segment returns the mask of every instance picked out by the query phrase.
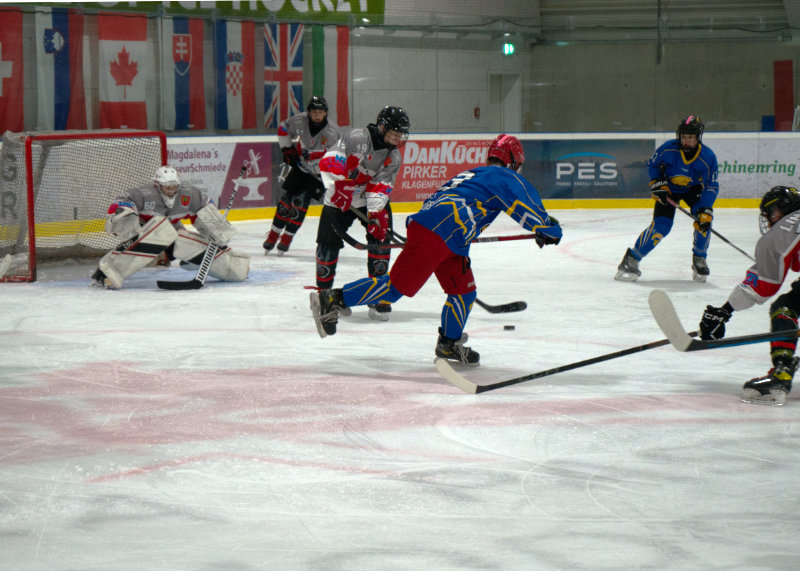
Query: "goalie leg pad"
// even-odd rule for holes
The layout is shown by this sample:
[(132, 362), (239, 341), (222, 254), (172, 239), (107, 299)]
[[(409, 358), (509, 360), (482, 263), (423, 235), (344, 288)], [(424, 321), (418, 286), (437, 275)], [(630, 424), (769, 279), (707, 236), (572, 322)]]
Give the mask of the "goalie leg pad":
[[(209, 275), (224, 281), (245, 281), (249, 272), (250, 255), (246, 253), (234, 250), (221, 245), (209, 270)], [(201, 262), (208, 246), (209, 242), (197, 233), (182, 229), (178, 233), (173, 251), (175, 258), (183, 261), (180, 267), (190, 270), (196, 270)]]
[(154, 216), (142, 227), (141, 232), (137, 237), (121, 244), (101, 258), (99, 267), (109, 280), (114, 288), (120, 289), (125, 279), (154, 260), (176, 240), (177, 233), (167, 218), (160, 216)]
[(213, 204), (209, 203), (197, 212), (197, 217), (193, 225), (201, 234), (219, 245), (225, 245), (229, 243), (237, 231), (227, 219), (223, 217)]

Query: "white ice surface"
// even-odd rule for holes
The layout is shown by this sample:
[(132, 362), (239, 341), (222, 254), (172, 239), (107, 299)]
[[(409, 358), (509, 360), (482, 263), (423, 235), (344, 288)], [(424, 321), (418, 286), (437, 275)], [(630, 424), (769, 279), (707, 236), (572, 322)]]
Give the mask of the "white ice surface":
[[(469, 396), (444, 381), (431, 366), (443, 295), (433, 278), (415, 298), (398, 301), (388, 323), (369, 321), (365, 307), (340, 322), (337, 336), (319, 339), (308, 310), (308, 286), (314, 284), (314, 241), (318, 218), (309, 218), (286, 257), (262, 254), (266, 221), (241, 223), (233, 245), (252, 254), (251, 275), (245, 283), (227, 284), (210, 279), (201, 291), (158, 291), (155, 279), (187, 280), (193, 275), (177, 268), (143, 270), (116, 292), (86, 287), (96, 260), (41, 266), (36, 284), (0, 284), (0, 569), (218, 569), (325, 570), (514, 569), (797, 569), (800, 564), (800, 398), (792, 392), (784, 408), (747, 405), (737, 399), (742, 382), (769, 369), (768, 344), (685, 354), (663, 347), (483, 394)], [(708, 284), (691, 281), (690, 219), (677, 212), (673, 232), (641, 265), (643, 276), (636, 284), (613, 281), (617, 263), (650, 219), (650, 210), (569, 210), (552, 212), (563, 221), (563, 244), (539, 250), (532, 241), (479, 244), (471, 248), (479, 298), (490, 304), (527, 300), (525, 312), (495, 316), (476, 306), (468, 322), (469, 344), (481, 353), (481, 367), (464, 373), (477, 382), (494, 382), (663, 339), (647, 308), (648, 291), (658, 287), (669, 292), (687, 329), (695, 328), (705, 304), (722, 304), (751, 262), (719, 239), (711, 240)], [(759, 235), (755, 210), (718, 210), (715, 229), (750, 253)], [(736, 313), (727, 328), (730, 336), (769, 330), (767, 306)], [(343, 249), (336, 283), (366, 275), (365, 252)], [(503, 215), (487, 234), (520, 233), (520, 228)], [(394, 216), (400, 230), (406, 215)]]

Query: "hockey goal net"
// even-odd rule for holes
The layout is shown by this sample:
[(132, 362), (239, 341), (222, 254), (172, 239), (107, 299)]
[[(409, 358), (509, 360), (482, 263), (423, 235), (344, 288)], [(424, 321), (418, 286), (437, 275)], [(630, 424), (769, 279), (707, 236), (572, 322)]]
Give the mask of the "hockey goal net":
[(151, 181), (158, 167), (167, 163), (166, 134), (154, 131), (103, 130), (16, 133), (6, 132), (3, 136), (0, 160), (0, 275), (0, 281), (35, 281), (37, 261), (100, 256), (118, 244), (116, 237), (104, 231), (105, 214), (111, 201), (125, 191)]

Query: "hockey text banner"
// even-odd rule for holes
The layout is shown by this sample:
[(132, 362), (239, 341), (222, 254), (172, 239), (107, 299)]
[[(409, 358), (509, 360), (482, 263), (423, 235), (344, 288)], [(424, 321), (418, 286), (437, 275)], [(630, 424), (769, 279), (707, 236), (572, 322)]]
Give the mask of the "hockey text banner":
[(50, 10), (43, 8), (35, 15), (38, 110), (37, 129), (42, 130), (86, 129), (86, 103), (84, 91), (83, 46), (84, 15), (73, 10), (61, 7)]
[(23, 123), (23, 82), (22, 11), (18, 9), (0, 9), (0, 133), (7, 130), (17, 132), (24, 130)]
[(351, 78), (349, 56), (350, 32), (347, 26), (312, 26), (313, 65), (313, 95), (325, 97), (329, 107), (329, 119), (341, 127), (350, 126), (350, 94)]
[(147, 20), (145, 16), (128, 14), (120, 15), (99, 14), (98, 19), (100, 127), (105, 128), (147, 128), (147, 116), (146, 97), (148, 70), (153, 60), (152, 54), (148, 54), (147, 31)]
[(215, 31), (216, 103), (216, 128), (221, 129), (250, 129), (256, 127), (255, 68), (255, 26), (253, 21), (217, 21)]
[(402, 161), (391, 195), (392, 202), (417, 202), (424, 201), (444, 183), (462, 171), (485, 165), (490, 139), (463, 140), (459, 139), (449, 140), (434, 139), (430, 140), (408, 141), (401, 147)]
[(303, 24), (283, 24), (266, 23), (263, 25), (264, 41), (264, 127), (277, 128), (280, 122), (303, 111)]
[(206, 128), (205, 104), (203, 70), (203, 35), (204, 23), (202, 19), (177, 17), (164, 20), (162, 26), (163, 84), (164, 128), (168, 130), (200, 130)]
[(654, 152), (653, 138), (646, 139), (596, 140), (563, 139), (553, 140), (534, 140), (522, 141), (526, 157), (523, 175), (534, 184), (543, 199), (649, 198), (649, 178), (645, 163)]

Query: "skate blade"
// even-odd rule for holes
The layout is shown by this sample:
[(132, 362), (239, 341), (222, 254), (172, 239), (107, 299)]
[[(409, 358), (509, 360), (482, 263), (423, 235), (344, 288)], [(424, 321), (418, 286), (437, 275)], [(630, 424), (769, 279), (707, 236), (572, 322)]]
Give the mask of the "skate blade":
[(384, 322), (389, 321), (390, 318), (388, 313), (382, 313), (373, 308), (369, 308), (368, 315), (369, 319)]
[(704, 283), (707, 281), (708, 276), (699, 274), (695, 272), (693, 272), (693, 279), (695, 282)]
[(784, 406), (786, 399), (786, 392), (781, 390), (771, 390), (769, 394), (762, 394), (758, 391), (754, 389), (746, 389), (739, 398), (743, 403), (763, 405), (766, 406)]
[(320, 314), (320, 306), (318, 294), (315, 292), (310, 293), (310, 307), (314, 320), (316, 328), (320, 337), (323, 338), (327, 337), (327, 333), (324, 329), (321, 319)]
[(615, 280), (620, 281), (633, 282), (637, 280), (640, 276), (637, 274), (632, 273), (623, 271), (618, 271), (614, 278)]

